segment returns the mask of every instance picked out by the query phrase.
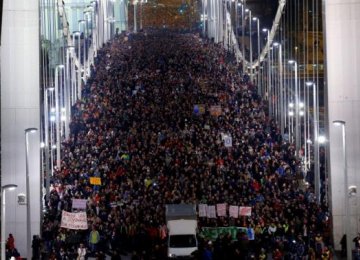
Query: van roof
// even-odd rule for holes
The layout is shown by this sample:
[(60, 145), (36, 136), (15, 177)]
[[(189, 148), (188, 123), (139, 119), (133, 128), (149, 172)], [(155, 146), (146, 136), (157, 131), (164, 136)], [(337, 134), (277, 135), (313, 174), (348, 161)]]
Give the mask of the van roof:
[(195, 220), (197, 215), (196, 214), (196, 205), (194, 204), (166, 204), (166, 217), (167, 221), (177, 219), (191, 219)]

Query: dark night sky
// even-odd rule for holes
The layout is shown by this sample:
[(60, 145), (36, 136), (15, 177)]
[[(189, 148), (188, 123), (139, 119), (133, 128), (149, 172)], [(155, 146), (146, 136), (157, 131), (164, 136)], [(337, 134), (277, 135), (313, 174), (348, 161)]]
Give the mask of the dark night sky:
[(272, 26), (272, 22), (275, 16), (277, 9), (279, 0), (247, 0), (246, 2), (249, 7), (252, 11), (254, 16), (259, 16), (260, 18), (261, 28), (265, 27), (270, 28), (268, 27)]

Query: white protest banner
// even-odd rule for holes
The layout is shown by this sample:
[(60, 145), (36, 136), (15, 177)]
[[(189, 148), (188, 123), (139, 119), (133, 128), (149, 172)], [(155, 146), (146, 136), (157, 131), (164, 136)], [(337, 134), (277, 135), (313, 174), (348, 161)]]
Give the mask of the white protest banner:
[(74, 199), (73, 197), (72, 202), (72, 208), (75, 209), (86, 209), (87, 201), (86, 199)]
[(199, 217), (206, 217), (207, 215), (207, 205), (205, 204), (199, 204)]
[(224, 143), (225, 147), (232, 147), (232, 137), (228, 135), (227, 134), (224, 138)]
[(227, 216), (226, 211), (226, 203), (222, 203), (224, 204), (218, 204), (216, 205), (217, 209), (217, 214), (219, 217), (223, 216)]
[(62, 213), (61, 223), (61, 227), (69, 229), (80, 230), (86, 230), (88, 229), (88, 225), (86, 212), (79, 212), (75, 213), (67, 212), (63, 210)]
[(212, 206), (208, 206), (207, 209), (207, 217), (210, 218), (216, 218), (216, 209), (214, 205)]
[(239, 211), (239, 215), (242, 216), (251, 216), (251, 207), (240, 207)]
[(239, 208), (240, 207), (236, 206), (231, 205), (229, 208), (229, 213), (230, 217), (237, 218), (238, 218)]

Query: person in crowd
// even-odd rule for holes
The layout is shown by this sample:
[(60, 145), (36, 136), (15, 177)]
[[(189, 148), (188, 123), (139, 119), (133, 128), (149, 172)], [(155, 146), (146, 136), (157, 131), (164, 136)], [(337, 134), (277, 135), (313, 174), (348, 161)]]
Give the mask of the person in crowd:
[(15, 240), (12, 234), (10, 233), (6, 241), (6, 248), (10, 251), (14, 249), (15, 247)]
[(75, 259), (80, 260), (84, 260), (87, 258), (85, 258), (87, 253), (86, 249), (83, 243), (80, 243), (80, 244), (77, 250), (77, 258)]
[(70, 259), (67, 253), (64, 248), (60, 248), (60, 249), (59, 251), (56, 259), (59, 260), (68, 260)]
[[(341, 255), (342, 257), (346, 257), (347, 253), (346, 249), (347, 250), (346, 244), (347, 246), (346, 242), (347, 244), (346, 239), (346, 234), (344, 234), (341, 239), (340, 241), (341, 249)], [(356, 245), (355, 246), (356, 248)]]
[(100, 234), (98, 230), (96, 229), (95, 225), (94, 225), (89, 235), (89, 247), (91, 252), (96, 252), (97, 250), (98, 245), (100, 241)]
[(41, 241), (40, 237), (37, 235), (33, 235), (32, 246), (32, 259), (37, 260), (35, 259), (40, 259), (40, 255)]
[[(357, 236), (354, 238), (353, 239), (354, 244), (356, 249), (360, 249), (360, 231)], [(346, 239), (345, 237), (345, 241), (346, 243)]]

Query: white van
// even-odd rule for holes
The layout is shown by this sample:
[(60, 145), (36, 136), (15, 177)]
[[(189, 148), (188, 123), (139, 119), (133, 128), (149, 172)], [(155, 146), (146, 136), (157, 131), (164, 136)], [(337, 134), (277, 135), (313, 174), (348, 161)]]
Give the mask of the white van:
[(168, 239), (168, 257), (171, 258), (186, 257), (190, 257), (192, 253), (198, 249), (198, 243), (196, 235), (197, 227), (197, 220), (192, 220), (180, 219), (178, 220), (171, 220), (167, 222), (168, 232), (169, 232)]
[(198, 250), (197, 231), (197, 224), (196, 205), (192, 204), (166, 204), (166, 215), (168, 234), (168, 258), (191, 258), (192, 253)]

